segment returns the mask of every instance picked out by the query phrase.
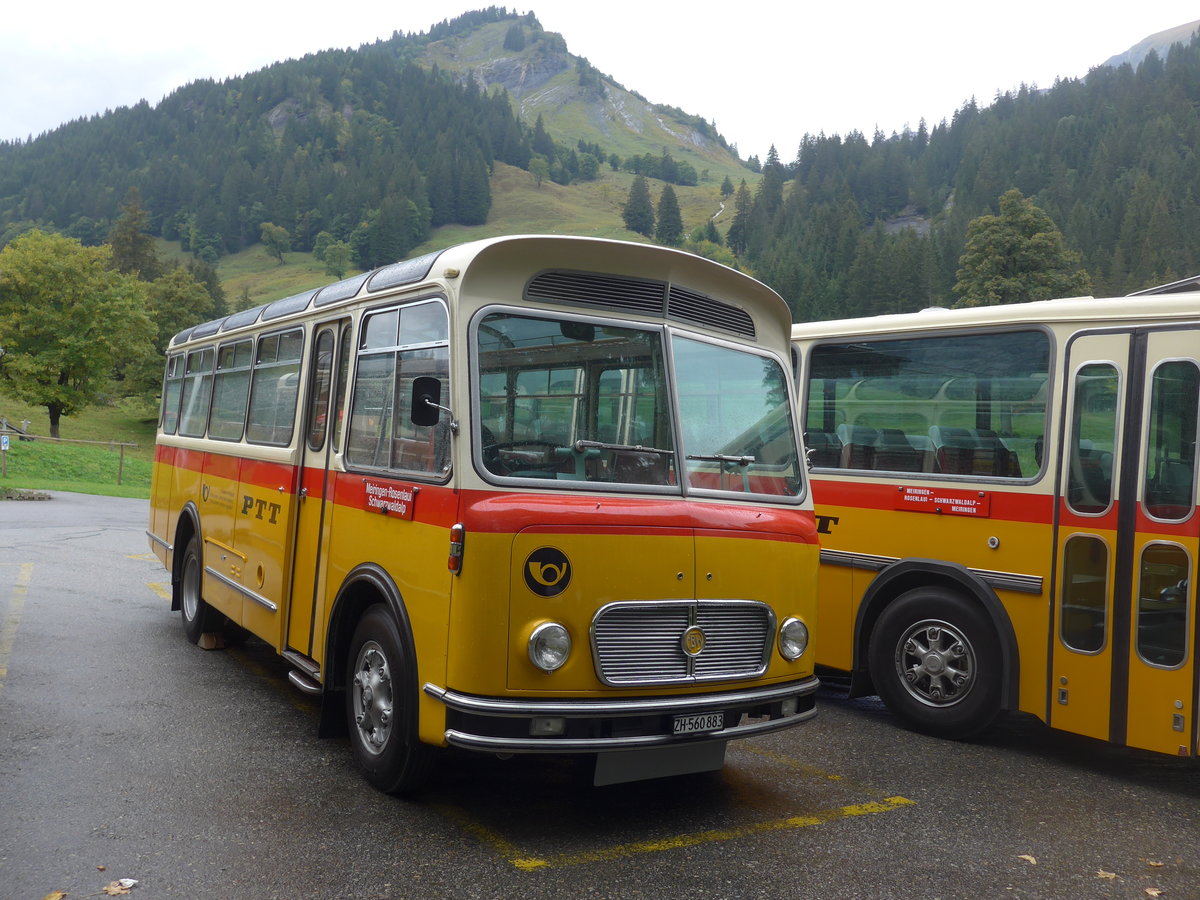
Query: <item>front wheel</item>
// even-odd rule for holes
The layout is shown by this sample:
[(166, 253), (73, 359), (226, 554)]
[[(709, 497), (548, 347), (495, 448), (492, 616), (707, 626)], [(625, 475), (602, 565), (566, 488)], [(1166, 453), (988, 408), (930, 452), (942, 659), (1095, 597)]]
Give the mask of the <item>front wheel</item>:
[(417, 734), (416, 685), (406, 674), (406, 649), (392, 615), (384, 605), (378, 604), (368, 609), (358, 623), (350, 647), (346, 689), (347, 719), (351, 745), (356, 761), (368, 782), (385, 793), (405, 793), (422, 786), (428, 778), (435, 750), (419, 741)]
[(880, 615), (871, 634), (867, 659), (875, 688), (889, 709), (913, 729), (939, 737), (958, 739), (970, 737), (991, 725), (1000, 713), (1003, 658), (996, 631), (981, 605), (949, 590), (934, 586), (909, 590), (888, 605)]

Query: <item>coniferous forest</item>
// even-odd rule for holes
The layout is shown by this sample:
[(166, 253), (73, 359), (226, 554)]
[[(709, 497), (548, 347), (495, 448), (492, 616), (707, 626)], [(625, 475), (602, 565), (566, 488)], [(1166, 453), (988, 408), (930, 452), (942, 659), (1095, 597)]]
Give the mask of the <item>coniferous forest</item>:
[(969, 103), (948, 122), (898, 135), (806, 137), (793, 164), (767, 165), (747, 219), (744, 257), (759, 276), (790, 299), (798, 319), (908, 311), (934, 304), (952, 305), (951, 292), (970, 220), (996, 211), (1001, 194), (1014, 186), (1052, 217), (1090, 275), (1095, 295), (1118, 295), (1200, 273), (1200, 40), (1185, 46), (1176, 44), (1164, 60), (1152, 52), (1139, 67), (1096, 68), (1084, 79), (1062, 80), (1046, 91), (1026, 87), (997, 97), (986, 109)]
[[(137, 188), (150, 231), (208, 263), (263, 240), (265, 222), (286, 229), (293, 250), (312, 250), (320, 235), (350, 245), (357, 265), (366, 269), (404, 257), (443, 225), (477, 225), (489, 220), (492, 202), (489, 179), (500, 162), (567, 184), (603, 177), (604, 164), (645, 176), (657, 198), (667, 183), (696, 184), (695, 169), (672, 164), (672, 148), (624, 160), (549, 123), (520, 121), (506, 92), (425, 63), (430, 45), (507, 22), (506, 48), (566, 53), (564, 38), (543, 32), (534, 17), (491, 8), (439, 24), (423, 35), (400, 35), (354, 50), (324, 51), (235, 78), (191, 83), (153, 106), (145, 102), (71, 123), (28, 141), (0, 143), (0, 246), (32, 228), (61, 232), (89, 245), (105, 242), (131, 189)], [(1200, 273), (1200, 42), (1194, 39), (1132, 67), (1098, 68), (1085, 77), (998, 95), (988, 105), (970, 102), (949, 120), (897, 134), (809, 135), (798, 148), (774, 149), (764, 162), (750, 159), (716, 236), (734, 253), (738, 264), (782, 293), (799, 319), (913, 310), (933, 304), (949, 305), (969, 221), (996, 212), (1000, 196), (1014, 187), (1049, 215), (1081, 259), (1097, 295), (1114, 295)], [(616, 86), (584, 60), (575, 60), (579, 84), (599, 97)], [(789, 115), (774, 86), (761, 101), (776, 117)], [(746, 102), (754, 103), (755, 84), (746, 82)], [(620, 222), (620, 209), (597, 211)]]

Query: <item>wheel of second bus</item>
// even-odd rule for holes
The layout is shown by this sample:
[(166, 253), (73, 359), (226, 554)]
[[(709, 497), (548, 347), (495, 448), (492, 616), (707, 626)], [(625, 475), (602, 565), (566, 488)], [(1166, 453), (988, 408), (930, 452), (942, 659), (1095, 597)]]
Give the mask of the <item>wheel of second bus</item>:
[(377, 604), (366, 611), (356, 627), (350, 648), (346, 692), (348, 726), (353, 753), (365, 777), (373, 786), (387, 793), (401, 793), (411, 791), (424, 785), (432, 765), (434, 750), (419, 741), (417, 734), (416, 685), (406, 674), (406, 648), (392, 614), (383, 604)]
[(189, 641), (194, 644), (198, 643), (202, 634), (218, 630), (223, 620), (223, 616), (206, 603), (202, 596), (202, 576), (203, 566), (198, 538), (193, 536), (186, 546), (182, 560), (180, 578), (178, 583), (179, 605), (184, 631)]
[(982, 605), (948, 589), (927, 587), (908, 591), (889, 604), (880, 615), (871, 634), (868, 656), (872, 679), (879, 694), (890, 710), (914, 729), (936, 736), (955, 739), (970, 737), (989, 726), (1000, 713), (1002, 658), (996, 633)]

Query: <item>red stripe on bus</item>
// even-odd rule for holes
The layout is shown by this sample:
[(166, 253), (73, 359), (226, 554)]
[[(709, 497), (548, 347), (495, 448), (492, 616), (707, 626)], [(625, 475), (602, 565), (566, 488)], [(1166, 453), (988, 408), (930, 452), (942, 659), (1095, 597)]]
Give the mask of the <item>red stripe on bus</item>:
[[(897, 497), (909, 484), (885, 484), (827, 480), (814, 478), (811, 482), (815, 503), (819, 506), (833, 506), (892, 511), (897, 511)], [(990, 503), (989, 519), (1047, 524), (1051, 522), (1055, 499), (1052, 495), (1004, 491), (993, 485), (951, 484), (941, 483), (936, 486), (958, 491), (975, 490), (986, 493)]]
[[(687, 501), (677, 498), (578, 495), (573, 493), (543, 494), (460, 490), (441, 485), (422, 483), (394, 476), (335, 473), (331, 499), (339, 506), (386, 515), (369, 504), (366, 484), (382, 482), (413, 491), (414, 517), (423, 522), (448, 528), (461, 518), (470, 531), (508, 533), (540, 527), (575, 533), (603, 532), (616, 527), (629, 534), (689, 534), (697, 527), (731, 536), (817, 544), (815, 518), (808, 510)], [(240, 460), (226, 455), (159, 446), (156, 458), (157, 463), (202, 472), (262, 488), (293, 493), (295, 468), (288, 464), (249, 459)], [(311, 501), (325, 497), (324, 469), (306, 468), (299, 479)]]
[(232, 481), (241, 481), (245, 477), (241, 475), (243, 461), (239, 458), (210, 453), (206, 457), (204, 464), (204, 475), (226, 479)]
[(583, 533), (618, 527), (624, 532), (662, 535), (666, 531), (684, 535), (696, 528), (726, 532), (731, 536), (768, 538), (815, 544), (817, 540), (814, 517), (810, 511), (695, 502), (672, 498), (611, 496), (604, 497), (558, 494), (554, 495), (471, 492), (464, 502), (463, 522), (473, 531), (508, 533), (541, 527)]

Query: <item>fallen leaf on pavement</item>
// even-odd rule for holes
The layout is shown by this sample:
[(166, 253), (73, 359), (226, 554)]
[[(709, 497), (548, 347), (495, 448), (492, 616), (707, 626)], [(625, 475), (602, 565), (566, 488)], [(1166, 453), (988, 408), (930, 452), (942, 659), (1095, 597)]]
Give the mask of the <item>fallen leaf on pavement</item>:
[(1108, 872), (1104, 870), (1097, 870), (1096, 874), (1099, 878), (1112, 880), (1118, 878), (1117, 874), (1112, 872)]
[(62, 900), (67, 896), (67, 892), (63, 891), (54, 891), (45, 896), (42, 900)]
[(1024, 860), (1031, 864), (1036, 865), (1037, 861), (1035, 857), (1031, 855), (1026, 854), (1022, 854), (1017, 857)]

